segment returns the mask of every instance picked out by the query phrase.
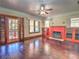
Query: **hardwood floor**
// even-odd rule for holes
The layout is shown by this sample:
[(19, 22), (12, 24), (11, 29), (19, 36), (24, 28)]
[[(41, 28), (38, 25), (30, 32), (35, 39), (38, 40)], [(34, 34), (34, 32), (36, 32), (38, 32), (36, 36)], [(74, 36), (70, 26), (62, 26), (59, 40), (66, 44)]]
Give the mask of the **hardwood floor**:
[(61, 44), (61, 43), (50, 40), (42, 41), (42, 38), (36, 38), (32, 40), (28, 40), (23, 43), (23, 42), (11, 44), (2, 46), (0, 46), (0, 59), (79, 59), (79, 44), (69, 43), (71, 42), (65, 42)]

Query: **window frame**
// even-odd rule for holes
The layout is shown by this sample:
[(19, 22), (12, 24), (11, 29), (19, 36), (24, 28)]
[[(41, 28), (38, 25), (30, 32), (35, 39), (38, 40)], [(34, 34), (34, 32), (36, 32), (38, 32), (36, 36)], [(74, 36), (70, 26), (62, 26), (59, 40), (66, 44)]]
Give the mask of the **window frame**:
[[(34, 32), (30, 32), (30, 21), (32, 21), (30, 20), (28, 21), (29, 27), (29, 33), (31, 34), (35, 33), (40, 33), (40, 25), (40, 21), (37, 20), (32, 20), (33, 21), (34, 21)], [(39, 28), (38, 26), (39, 30), (38, 32), (35, 31), (36, 26), (35, 23), (35, 22), (38, 21), (38, 24)]]

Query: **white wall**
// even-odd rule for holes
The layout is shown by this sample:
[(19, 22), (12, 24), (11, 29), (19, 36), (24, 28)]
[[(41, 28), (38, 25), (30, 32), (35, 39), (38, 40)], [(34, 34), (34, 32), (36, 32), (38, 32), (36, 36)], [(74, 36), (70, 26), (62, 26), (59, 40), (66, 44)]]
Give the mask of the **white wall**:
[(52, 21), (52, 26), (63, 26), (70, 27), (70, 19), (73, 18), (79, 18), (79, 11), (73, 11), (75, 12), (71, 12), (62, 14), (51, 16), (53, 20)]

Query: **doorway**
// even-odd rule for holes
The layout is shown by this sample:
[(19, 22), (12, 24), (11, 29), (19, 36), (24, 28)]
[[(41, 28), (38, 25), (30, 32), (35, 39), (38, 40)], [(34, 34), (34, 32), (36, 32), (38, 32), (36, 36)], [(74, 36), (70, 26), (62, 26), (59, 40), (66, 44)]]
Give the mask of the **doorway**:
[(15, 17), (4, 16), (0, 16), (0, 44), (5, 44), (19, 41), (24, 41), (24, 22), (23, 24), (24, 20), (23, 18)]

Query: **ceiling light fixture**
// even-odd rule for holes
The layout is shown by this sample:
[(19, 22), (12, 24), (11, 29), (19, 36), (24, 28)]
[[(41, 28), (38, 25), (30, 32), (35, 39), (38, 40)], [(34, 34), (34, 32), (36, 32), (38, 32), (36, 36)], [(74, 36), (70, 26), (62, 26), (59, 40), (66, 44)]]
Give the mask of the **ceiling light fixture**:
[(45, 15), (45, 13), (46, 12), (42, 11), (41, 10), (40, 15)]

